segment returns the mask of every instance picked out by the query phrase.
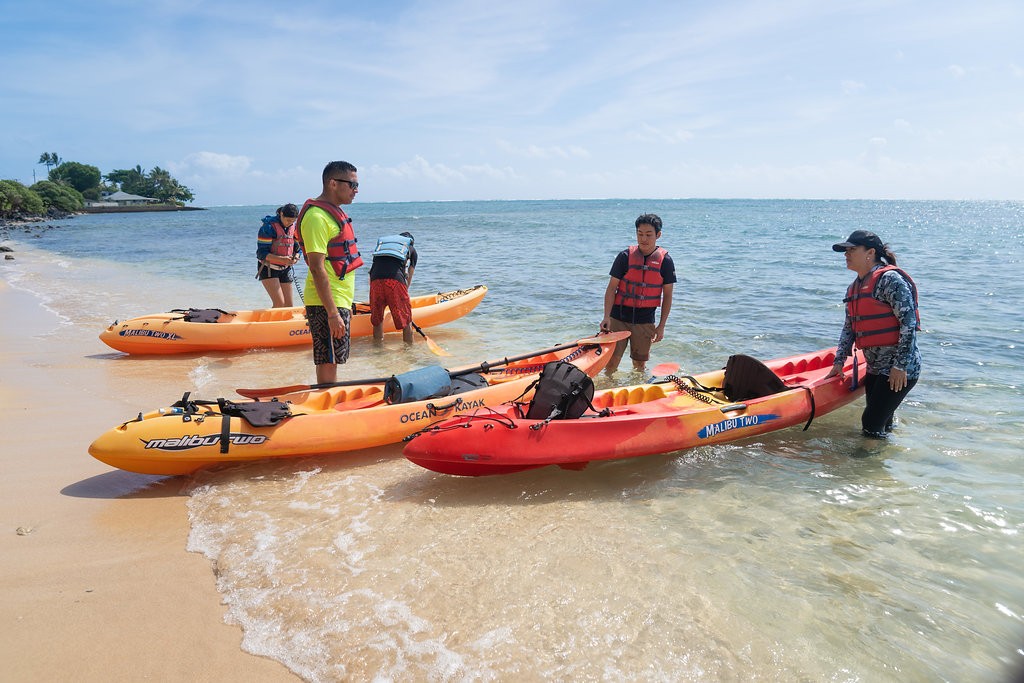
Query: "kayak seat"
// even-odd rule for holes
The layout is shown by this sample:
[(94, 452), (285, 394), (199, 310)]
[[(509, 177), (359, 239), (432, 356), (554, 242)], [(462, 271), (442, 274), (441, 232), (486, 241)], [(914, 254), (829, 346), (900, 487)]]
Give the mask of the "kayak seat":
[[(832, 351), (822, 356), (817, 356), (810, 359), (803, 359), (795, 364), (791, 361), (786, 363), (779, 368), (779, 375), (786, 376), (817, 370), (824, 368), (831, 368), (835, 359), (835, 355)], [(807, 381), (803, 378), (791, 378), (790, 382), (803, 381)]]
[(645, 389), (644, 401), (646, 402), (658, 400), (666, 398), (667, 396), (663, 385), (657, 384), (647, 385)]
[(383, 404), (384, 400), (382, 390), (374, 390), (375, 388), (365, 391), (358, 389), (347, 394), (339, 395), (334, 406), (335, 410), (343, 412), (346, 411), (363, 409)]
[(328, 390), (309, 392), (305, 401), (302, 402), (303, 407), (310, 410), (326, 410), (330, 409), (336, 405), (338, 401), (337, 396)]
[[(757, 359), (741, 354), (737, 354), (729, 357), (725, 370), (723, 385), (723, 390), (726, 396), (730, 401), (739, 402), (764, 397), (785, 391), (789, 389), (779, 376)], [(807, 364), (805, 360), (800, 360), (793, 369), (797, 372), (805, 372)]]
[(656, 384), (638, 386), (631, 389), (611, 389), (603, 391), (596, 395), (593, 403), (596, 408), (612, 408), (622, 406), (640, 404), (666, 398), (664, 387)]
[(251, 322), (273, 322), (293, 319), (295, 312), (292, 308), (275, 308), (273, 309), (266, 309), (258, 311), (254, 311)]

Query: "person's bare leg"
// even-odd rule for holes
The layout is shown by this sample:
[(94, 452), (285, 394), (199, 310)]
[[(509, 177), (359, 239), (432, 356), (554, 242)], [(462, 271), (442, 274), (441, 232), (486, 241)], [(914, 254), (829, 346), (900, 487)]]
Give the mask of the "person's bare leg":
[(337, 365), (332, 363), (327, 363), (323, 364), (315, 365), (317, 382), (319, 384), (332, 383), (337, 381)]
[(271, 299), (272, 303), (272, 307), (284, 307), (284, 300), (280, 280), (269, 278), (261, 281), (264, 287)]

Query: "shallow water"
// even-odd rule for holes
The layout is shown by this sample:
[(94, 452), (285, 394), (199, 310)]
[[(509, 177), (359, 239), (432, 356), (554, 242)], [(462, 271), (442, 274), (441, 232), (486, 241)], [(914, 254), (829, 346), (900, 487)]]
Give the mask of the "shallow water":
[[(1019, 435), (1024, 419), (1020, 362), (1024, 204), (967, 202), (607, 201), (353, 205), (351, 213), (364, 245), (385, 232), (412, 231), (421, 255), (414, 294), (484, 283), (492, 290), (469, 317), (427, 333), (454, 354), (449, 364), (473, 363), (587, 336), (597, 330), (607, 272), (615, 253), (630, 243), (635, 215), (653, 210), (666, 220), (663, 240), (681, 273), (667, 340), (655, 346), (651, 364), (675, 360), (691, 373), (722, 366), (731, 352), (770, 358), (831, 346), (839, 332), (842, 293), (852, 276), (829, 246), (856, 228), (874, 229), (890, 242), (921, 288), (925, 374), (900, 411), (901, 425), (889, 443), (866, 442), (858, 436), (859, 403), (816, 420), (807, 433), (796, 428), (746, 441), (635, 460), (597, 464), (581, 472), (547, 469), (494, 478), (455, 478), (424, 471), (401, 458), (399, 445), (341, 456), (247, 465), (195, 476), (188, 504), (193, 527), (187, 547), (212, 559), (228, 620), (243, 625), (245, 649), (280, 660), (306, 680), (368, 679), (483, 680), (535, 679), (1005, 681), (1024, 659), (1024, 580), (1020, 575), (1023, 473)], [(10, 231), (18, 258), (0, 264), (0, 278), (38, 294), (66, 323), (52, 340), (107, 368), (109, 393), (144, 382), (152, 388), (153, 405), (126, 405), (126, 415), (169, 403), (188, 390), (206, 397), (233, 396), (232, 388), (313, 381), (309, 352), (303, 349), (151, 359), (128, 358), (104, 348), (95, 335), (114, 319), (178, 307), (254, 308), (267, 305), (253, 263), (255, 231), (269, 207), (235, 207), (177, 214), (85, 216), (58, 222), (59, 228)], [(439, 361), (421, 343), (408, 350), (392, 335), (382, 348), (358, 339), (343, 377), (374, 376)], [(622, 371), (599, 387), (641, 379)], [(356, 293), (366, 297), (365, 274)]]

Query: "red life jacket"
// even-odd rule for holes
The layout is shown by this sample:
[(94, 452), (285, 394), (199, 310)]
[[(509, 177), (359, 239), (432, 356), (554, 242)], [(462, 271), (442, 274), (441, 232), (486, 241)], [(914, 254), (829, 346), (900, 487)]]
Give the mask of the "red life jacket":
[(915, 329), (920, 330), (920, 315), (917, 309), (918, 301), (918, 294), (916, 286), (911, 277), (904, 271), (896, 266), (889, 265), (872, 271), (862, 282), (859, 277), (849, 286), (844, 301), (852, 326), (857, 346), (861, 348), (896, 345), (899, 341), (899, 322), (890, 306), (874, 297), (875, 288), (881, 276), (888, 271), (896, 271), (908, 282), (914, 299), (917, 320)]
[(270, 254), (291, 258), (294, 254), (294, 247), (296, 240), (296, 235), (297, 221), (292, 224), (293, 225), (286, 229), (280, 221), (276, 220), (270, 222), (275, 231), (276, 235), (271, 244), (270, 250)]
[(308, 263), (307, 251), (303, 242), (301, 224), (306, 212), (310, 207), (315, 206), (329, 214), (339, 227), (339, 234), (330, 240), (327, 245), (326, 260), (340, 279), (344, 278), (347, 273), (363, 265), (363, 261), (357, 247), (357, 241), (351, 224), (351, 220), (339, 207), (328, 202), (308, 198), (304, 205), (295, 224), (298, 228), (296, 232), (296, 236), (304, 257)]
[(663, 286), (664, 284), (661, 272), (661, 266), (667, 253), (665, 249), (658, 247), (645, 258), (637, 245), (629, 246), (627, 271), (618, 284), (614, 301), (615, 305), (637, 308), (657, 308), (661, 303)]

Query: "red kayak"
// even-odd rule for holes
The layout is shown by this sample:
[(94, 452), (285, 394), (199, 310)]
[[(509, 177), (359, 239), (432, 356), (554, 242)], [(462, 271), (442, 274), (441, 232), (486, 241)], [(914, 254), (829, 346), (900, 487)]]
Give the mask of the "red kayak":
[[(412, 437), (402, 452), (410, 461), (428, 469), (447, 474), (475, 476), (510, 473), (552, 465), (581, 470), (588, 462), (644, 456), (737, 440), (809, 422), (855, 400), (864, 390), (853, 376), (854, 358), (848, 359), (842, 376), (825, 377), (833, 366), (835, 348), (763, 362), (744, 355), (732, 356), (726, 368), (694, 376), (668, 376), (668, 381), (596, 391), (582, 416), (572, 419), (526, 419), (530, 406), (514, 402), (474, 411), (431, 426)], [(858, 351), (860, 373), (866, 367)]]

